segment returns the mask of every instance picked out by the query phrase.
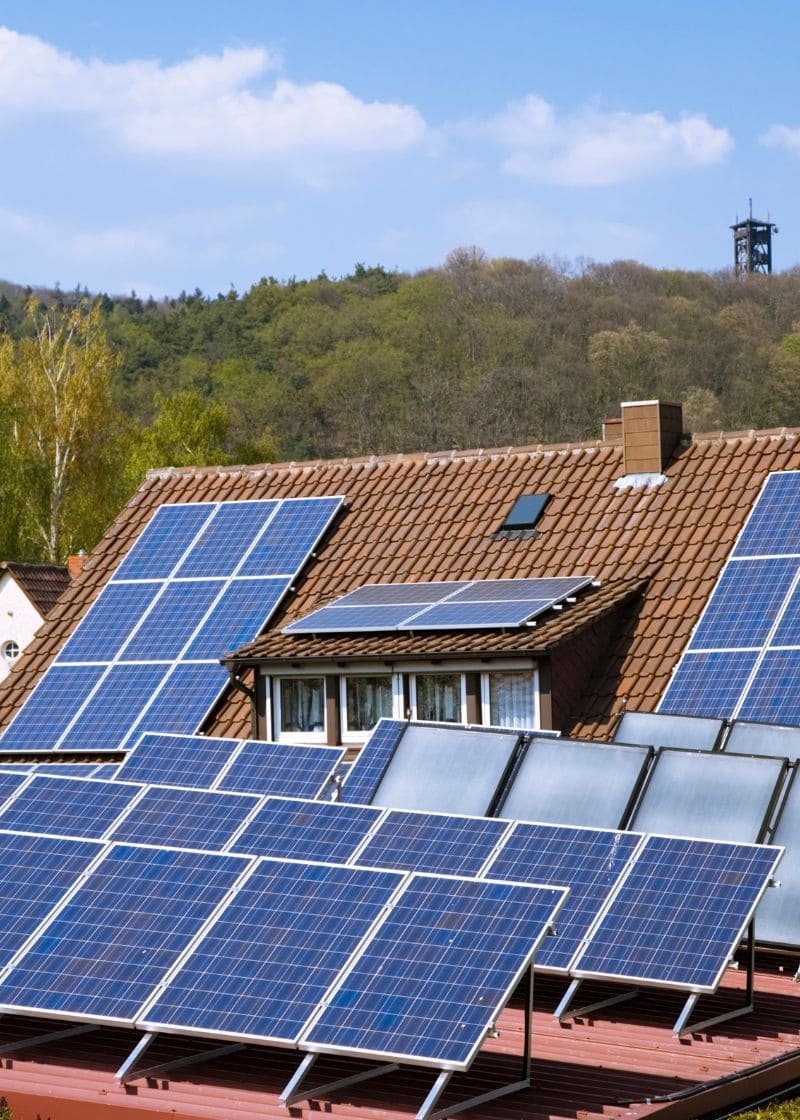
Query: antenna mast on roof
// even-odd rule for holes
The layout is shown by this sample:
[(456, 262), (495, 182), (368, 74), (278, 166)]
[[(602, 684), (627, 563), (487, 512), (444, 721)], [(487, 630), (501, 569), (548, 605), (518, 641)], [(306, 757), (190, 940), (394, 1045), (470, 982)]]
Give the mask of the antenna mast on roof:
[(736, 221), (732, 227), (734, 243), (734, 267), (737, 276), (742, 277), (751, 273), (772, 274), (772, 233), (778, 234), (777, 225), (768, 220), (762, 221), (753, 218), (752, 198), (749, 198), (749, 217), (742, 221)]

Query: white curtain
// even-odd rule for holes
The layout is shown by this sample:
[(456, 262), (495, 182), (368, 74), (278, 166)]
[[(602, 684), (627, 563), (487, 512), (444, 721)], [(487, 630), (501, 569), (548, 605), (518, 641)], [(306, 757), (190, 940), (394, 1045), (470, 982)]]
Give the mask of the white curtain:
[(416, 714), (418, 719), (442, 722), (461, 722), (461, 675), (457, 673), (432, 673), (416, 675)]
[(507, 671), (489, 673), (490, 721), (492, 725), (524, 729), (534, 728), (536, 712), (535, 705), (534, 674), (529, 671)]
[(352, 731), (364, 731), (371, 730), (381, 717), (392, 717), (392, 682), (390, 676), (354, 676), (346, 678), (347, 730)]
[(282, 678), (280, 682), (280, 704), (281, 730), (285, 732), (299, 732), (303, 733), (324, 731), (324, 678)]

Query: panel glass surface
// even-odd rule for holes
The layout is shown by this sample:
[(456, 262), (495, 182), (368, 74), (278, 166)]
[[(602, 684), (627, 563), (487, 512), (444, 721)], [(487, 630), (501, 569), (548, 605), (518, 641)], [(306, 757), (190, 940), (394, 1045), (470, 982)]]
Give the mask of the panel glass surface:
[(402, 879), (400, 875), (356, 869), (263, 862), (251, 876), (144, 1018), (147, 1030), (163, 1025), (173, 1029), (210, 1031), (217, 1035), (240, 1035), (289, 1044), (295, 1040), (343, 966), (387, 904)]
[(0, 813), (0, 827), (21, 832), (47, 833), (100, 840), (138, 794), (139, 787), (88, 779), (60, 777), (37, 774)]
[(638, 831), (669, 833), (673, 835), (746, 842), (758, 841), (775, 793), (785, 774), (784, 760), (736, 755), (684, 752), (666, 749), (661, 751), (632, 823)]
[(508, 828), (508, 823), (486, 818), (473, 818), (392, 810), (357, 856), (358, 865), (443, 874), (477, 876)]
[(769, 475), (733, 551), (733, 556), (744, 557), (771, 555), (800, 555), (800, 471), (776, 472)]
[(650, 748), (560, 739), (533, 739), (528, 746), (497, 815), (502, 818), (602, 828), (620, 828), (651, 756)]
[(734, 713), (742, 692), (755, 665), (758, 655), (757, 651), (727, 651), (704, 653), (688, 653), (683, 656), (659, 706), (659, 713), (686, 714), (726, 719)]
[(242, 854), (304, 860), (343, 863), (347, 862), (379, 818), (382, 811), (365, 806), (334, 802), (269, 798), (229, 849)]
[(545, 599), (535, 600), (531, 599), (518, 601), (510, 600), (479, 602), (443, 603), (427, 609), (415, 618), (406, 622), (400, 629), (438, 629), (480, 627), (520, 626), (528, 619), (548, 608), (553, 601)]
[(196, 731), (222, 692), (228, 681), (228, 673), (221, 665), (207, 663), (179, 663), (171, 674), (136, 728), (137, 733), (149, 730), (177, 733), (190, 733)]
[(636, 833), (521, 823), (515, 827), (486, 873), (488, 877), (528, 883), (539, 883), (569, 888), (570, 893), (558, 917), (555, 936), (547, 937), (537, 952), (536, 967), (544, 971), (565, 973), (601, 908), (616, 886), (628, 865), (642, 837)]
[(77, 881), (103, 849), (103, 845), (83, 840), (27, 836), (0, 831), (0, 968), (4, 968), (67, 892)]
[(434, 603), (471, 585), (472, 581), (440, 581), (411, 584), (380, 584), (363, 586), (343, 596), (335, 602), (339, 605), (355, 606), (360, 605), (390, 605), (407, 604), (423, 606), (427, 604)]
[(614, 734), (614, 741), (618, 743), (650, 744), (656, 747), (674, 747), (697, 750), (712, 750), (719, 739), (723, 726), (723, 720), (660, 713), (638, 712), (625, 712)]
[(281, 743), (251, 741), (246, 743), (218, 784), (219, 790), (313, 798), (320, 794), (344, 754), (344, 749), (331, 747), (310, 747)]
[(373, 938), (359, 956), (351, 971), (341, 980), (319, 1019), (303, 1037), (301, 1048), (313, 1050), (322, 1047), (340, 1052), (392, 1056), (418, 1063), (465, 1069), (545, 934), (563, 895), (548, 888), (414, 876)]
[(67, 726), (105, 672), (105, 666), (52, 666), (38, 682), (36, 687), (0, 738), (4, 750), (21, 749), (53, 749)]
[(792, 763), (800, 757), (800, 727), (784, 726), (743, 721), (737, 721), (732, 727), (725, 744), (725, 752), (780, 757), (787, 757)]
[(217, 507), (213, 503), (163, 505), (158, 508), (113, 576), (112, 580), (129, 579), (164, 579), (169, 577), (183, 554)]
[(91, 773), (91, 777), (98, 779), (110, 781), (115, 780), (118, 776), (121, 764), (117, 763), (104, 763), (96, 766)]
[(778, 557), (730, 562), (727, 566), (715, 588), (691, 641), (692, 649), (762, 647), (785, 599), (798, 568), (797, 558)]
[(333, 606), (323, 607), (302, 619), (284, 628), (284, 633), (342, 632), (355, 631), (365, 632), (390, 630), (395, 629), (409, 614), (409, 604), (389, 605)]
[(222, 590), (224, 583), (217, 580), (174, 581), (168, 585), (120, 656), (121, 661), (173, 661), (178, 658), (182, 650)]
[(343, 782), (343, 798), (352, 803), (369, 804), (392, 755), (407, 725), (404, 721), (382, 718), (362, 747), (356, 760), (350, 768)]
[(590, 577), (541, 577), (528, 579), (512, 579), (478, 580), (450, 597), (448, 602), (485, 602), (509, 600), (523, 600), (536, 601), (543, 600), (556, 601), (572, 594), (577, 590), (591, 582)]
[(788, 650), (768, 650), (761, 663), (745, 696), (738, 714), (742, 719), (782, 724), (800, 724), (800, 649)]
[(106, 586), (57, 657), (57, 663), (72, 662), (109, 662), (114, 658), (163, 585), (158, 582), (127, 583), (111, 583)]
[(245, 869), (247, 863), (238, 857), (115, 845), (68, 902), (46, 927), (0, 986), (0, 1007), (30, 1008), (56, 1016), (125, 1021), (129, 1024)]
[(11, 796), (13, 796), (27, 778), (30, 772), (22, 768), (16, 768), (16, 772), (8, 771), (4, 767), (0, 772), (0, 807), (2, 807)]
[(155, 787), (147, 790), (134, 807), (109, 835), (115, 841), (221, 851), (259, 802), (259, 797)]
[(370, 803), (391, 808), (419, 809), (479, 816), (487, 812), (506, 773), (518, 741), (518, 734), (413, 725), (409, 724), (380, 781)]
[(785, 852), (778, 868), (779, 887), (767, 890), (757, 910), (755, 930), (757, 941), (800, 948), (800, 780), (795, 776), (785, 801), (774, 837), (774, 844), (785, 847)]
[(284, 501), (238, 571), (239, 576), (294, 575), (301, 567), (312, 550), (328, 527), (342, 503), (340, 497), (322, 497)]
[(209, 619), (205, 622), (185, 653), (186, 659), (220, 659), (224, 654), (235, 650), (258, 635), (289, 586), (287, 580), (261, 579), (237, 579), (231, 583), (216, 605)]
[(773, 872), (779, 854), (772, 848), (741, 844), (723, 845), (709, 841), (650, 836), (573, 970), (573, 975), (636, 980), (711, 992), (715, 990), (730, 957), (740, 939), (760, 895)]
[(258, 534), (273, 514), (278, 505), (278, 501), (258, 500), (254, 501), (223, 503), (219, 508), (175, 573), (178, 577), (227, 577), (233, 574)]
[(118, 745), (126, 730), (137, 718), (168, 671), (168, 665), (113, 665), (106, 676), (77, 719), (59, 744), (59, 749), (82, 750), (113, 748)]
[(233, 754), (242, 745), (237, 740), (195, 736), (186, 736), (148, 732), (142, 735), (121, 767), (119, 773), (119, 780), (203, 788), (211, 786)]

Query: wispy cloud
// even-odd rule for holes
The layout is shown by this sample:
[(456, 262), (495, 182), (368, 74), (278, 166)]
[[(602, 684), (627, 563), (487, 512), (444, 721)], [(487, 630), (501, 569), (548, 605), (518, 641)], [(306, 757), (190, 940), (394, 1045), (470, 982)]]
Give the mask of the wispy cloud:
[(270, 159), (310, 150), (335, 153), (400, 151), (418, 142), (425, 134), (427, 125), (414, 107), (390, 102), (362, 101), (338, 83), (320, 82), (301, 84), (273, 75), (281, 60), (264, 47), (226, 49), (215, 55), (202, 55), (169, 67), (153, 59), (118, 63), (79, 59), (37, 38), (0, 27), (0, 119), (9, 112), (54, 113), (93, 117), (121, 145), (140, 152), (218, 157), (246, 161)]
[(761, 144), (768, 147), (778, 147), (793, 152), (800, 151), (800, 128), (791, 127), (781, 124), (772, 124), (759, 139)]
[(703, 114), (685, 112), (672, 121), (659, 112), (638, 114), (620, 111), (606, 113), (588, 105), (575, 113), (559, 116), (554, 107), (540, 96), (530, 95), (522, 100), (510, 103), (503, 112), (484, 120), (463, 122), (455, 127), (456, 133), (491, 140), (504, 154), (501, 163), (503, 172), (530, 181), (576, 187), (592, 187), (619, 184), (658, 174), (717, 164), (733, 149), (733, 140), (727, 129), (714, 127)]

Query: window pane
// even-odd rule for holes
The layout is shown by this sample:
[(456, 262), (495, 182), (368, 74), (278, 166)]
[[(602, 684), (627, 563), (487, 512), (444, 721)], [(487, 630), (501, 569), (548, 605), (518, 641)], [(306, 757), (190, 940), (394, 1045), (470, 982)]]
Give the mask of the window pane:
[(390, 674), (383, 676), (355, 676), (346, 678), (347, 731), (367, 731), (372, 729), (381, 717), (392, 717), (392, 682)]
[(280, 720), (282, 732), (319, 733), (324, 731), (324, 714), (325, 702), (323, 678), (281, 678), (280, 683)]
[(445, 722), (461, 722), (461, 673), (432, 673), (416, 675), (416, 715), (418, 719)]
[(490, 723), (495, 726), (531, 729), (535, 727), (536, 713), (534, 683), (534, 674), (528, 671), (489, 672)]

